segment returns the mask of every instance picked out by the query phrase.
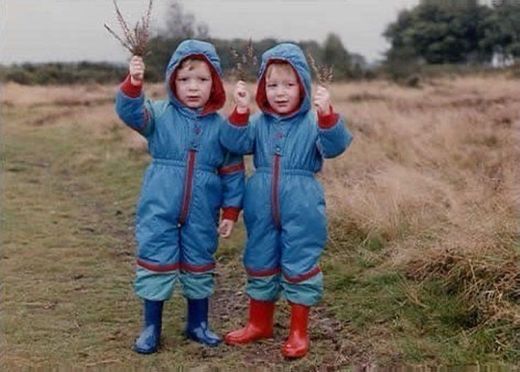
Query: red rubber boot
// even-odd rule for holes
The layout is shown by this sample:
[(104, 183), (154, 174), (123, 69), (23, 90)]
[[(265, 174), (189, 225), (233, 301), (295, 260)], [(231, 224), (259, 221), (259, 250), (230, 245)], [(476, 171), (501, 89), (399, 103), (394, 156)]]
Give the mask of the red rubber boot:
[(275, 303), (268, 301), (260, 301), (251, 298), (249, 308), (249, 319), (247, 324), (245, 327), (229, 333), (225, 336), (225, 342), (231, 345), (246, 344), (264, 338), (271, 338), (273, 335), (273, 322)]
[(290, 330), (288, 339), (282, 348), (282, 353), (285, 358), (300, 358), (306, 355), (309, 349), (308, 324), (310, 307), (304, 305), (291, 303), (291, 317)]

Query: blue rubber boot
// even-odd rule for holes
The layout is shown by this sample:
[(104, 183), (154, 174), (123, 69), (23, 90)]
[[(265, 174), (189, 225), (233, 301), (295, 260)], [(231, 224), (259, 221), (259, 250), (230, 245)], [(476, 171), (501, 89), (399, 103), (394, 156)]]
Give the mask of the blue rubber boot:
[(213, 347), (218, 345), (222, 340), (213, 332), (209, 329), (208, 322), (208, 298), (203, 299), (187, 299), (188, 305), (188, 319), (185, 333), (187, 338), (202, 344)]
[(144, 300), (144, 323), (143, 328), (139, 336), (136, 340), (134, 344), (133, 350), (138, 353), (143, 354), (149, 354), (157, 352), (159, 346), (161, 333), (162, 321), (162, 314), (164, 301), (156, 301)]

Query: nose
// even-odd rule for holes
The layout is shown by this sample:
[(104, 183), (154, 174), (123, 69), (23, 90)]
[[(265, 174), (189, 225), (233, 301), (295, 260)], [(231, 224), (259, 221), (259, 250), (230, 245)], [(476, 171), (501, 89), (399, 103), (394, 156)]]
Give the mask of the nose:
[(285, 95), (285, 89), (283, 87), (279, 86), (276, 89), (276, 96), (281, 96)]
[(189, 90), (196, 90), (198, 89), (198, 85), (196, 81), (194, 80), (190, 80), (188, 86)]

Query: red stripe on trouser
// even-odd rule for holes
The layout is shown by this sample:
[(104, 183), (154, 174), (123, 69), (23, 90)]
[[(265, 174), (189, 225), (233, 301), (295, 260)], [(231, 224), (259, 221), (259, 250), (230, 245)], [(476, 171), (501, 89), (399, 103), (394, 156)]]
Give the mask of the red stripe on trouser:
[(212, 263), (204, 265), (193, 265), (186, 263), (181, 263), (180, 266), (181, 270), (185, 271), (194, 272), (204, 272), (212, 270), (216, 267), (215, 263)]
[(148, 270), (156, 272), (166, 272), (171, 271), (178, 270), (180, 267), (179, 263), (163, 265), (155, 264), (144, 261), (140, 259), (136, 260), (137, 265)]
[(184, 186), (183, 196), (183, 200), (181, 212), (179, 219), (179, 223), (182, 224), (185, 222), (188, 212), (191, 198), (192, 190), (192, 184), (193, 174), (195, 162), (196, 152), (193, 150), (189, 150), (188, 155), (187, 164), (187, 168)]
[(261, 270), (254, 270), (246, 268), (246, 271), (249, 276), (256, 277), (263, 277), (275, 275), (280, 273), (282, 269), (278, 268), (269, 269)]
[(284, 277), (288, 282), (293, 284), (302, 282), (320, 273), (321, 269), (317, 266), (316, 267), (307, 273), (301, 275), (290, 277), (285, 274), (284, 273)]

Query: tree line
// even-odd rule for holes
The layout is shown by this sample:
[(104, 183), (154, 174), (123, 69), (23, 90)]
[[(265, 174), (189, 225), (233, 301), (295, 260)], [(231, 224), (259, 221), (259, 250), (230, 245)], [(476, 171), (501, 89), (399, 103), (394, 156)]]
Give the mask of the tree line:
[[(506, 65), (518, 61), (520, 54), (520, 0), (489, 0), (486, 4), (475, 0), (421, 0), (417, 6), (399, 13), (396, 20), (387, 26), (383, 34), (391, 46), (378, 66), (369, 66), (363, 56), (348, 51), (337, 34), (330, 33), (322, 43), (311, 40), (297, 42), (320, 65), (333, 67), (335, 81), (350, 79), (371, 78), (375, 76), (386, 75), (396, 79), (416, 73), (432, 66), (487, 66), (494, 60)], [(232, 76), (237, 62), (233, 50), (244, 54), (250, 41), (244, 38), (228, 40), (212, 38), (206, 24), (197, 22), (193, 14), (186, 13), (178, 0), (170, 0), (165, 25), (149, 42), (150, 52), (145, 59), (148, 81), (163, 81), (164, 70), (172, 52), (182, 40), (193, 37), (212, 42), (218, 50), (225, 75)], [(0, 80), (13, 81), (24, 84), (60, 84), (94, 82), (117, 82), (126, 74), (126, 66), (103, 63), (82, 62), (78, 63), (25, 64), (0, 67)], [(263, 52), (281, 41), (274, 39), (252, 41), (252, 47), (258, 60)], [(248, 65), (247, 77), (254, 80), (258, 66)]]
[(400, 12), (396, 20), (386, 28), (384, 35), (390, 43), (391, 47), (387, 54), (387, 64), (399, 60), (414, 61), (429, 64), (463, 64), (472, 63), (477, 64), (490, 63), (494, 57), (499, 56), (504, 60), (514, 61), (520, 57), (520, 0), (495, 0), (485, 5), (476, 0), (421, 0), (419, 5), (411, 9)]

